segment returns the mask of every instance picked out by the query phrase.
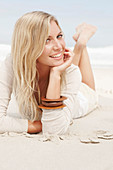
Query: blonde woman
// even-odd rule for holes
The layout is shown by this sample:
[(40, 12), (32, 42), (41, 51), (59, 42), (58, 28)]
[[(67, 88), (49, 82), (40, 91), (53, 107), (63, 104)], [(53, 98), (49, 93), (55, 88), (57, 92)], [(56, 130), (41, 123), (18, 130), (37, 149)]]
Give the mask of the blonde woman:
[[(76, 42), (76, 44), (73, 51), (66, 47), (64, 39), (63, 33), (55, 17), (47, 13), (39, 11), (33, 11), (35, 12), (28, 13), (22, 16), (16, 23), (12, 39), (12, 44), (11, 55), (7, 57), (0, 67), (0, 133), (13, 131), (14, 132), (20, 132), (37, 133), (43, 131), (43, 133), (56, 134), (64, 134), (68, 129), (74, 118), (82, 117), (93, 110), (97, 105), (97, 101), (95, 89), (95, 85), (92, 71), (88, 55), (86, 46), (87, 42), (92, 36), (95, 33), (96, 29), (95, 27), (84, 23), (80, 25), (76, 28), (76, 33), (73, 37)], [(14, 95), (16, 103), (17, 101), (17, 106), (15, 114), (19, 113), (22, 116), (20, 117), (7, 116), (9, 102), (11, 98), (12, 92)]]

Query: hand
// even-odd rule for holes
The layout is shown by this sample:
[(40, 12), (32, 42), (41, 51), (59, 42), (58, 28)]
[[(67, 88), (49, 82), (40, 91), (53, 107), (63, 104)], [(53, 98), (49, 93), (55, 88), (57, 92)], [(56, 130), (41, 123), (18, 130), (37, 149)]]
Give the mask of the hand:
[(31, 122), (33, 121), (28, 120), (28, 133), (32, 133), (31, 134), (33, 133), (37, 133), (42, 131), (42, 125), (41, 121), (37, 121)]
[(74, 55), (73, 51), (72, 51), (68, 48), (66, 48), (64, 54), (64, 63), (58, 66), (54, 67), (51, 68), (51, 71), (53, 71), (57, 72), (61, 75), (62, 72), (66, 70), (66, 68), (68, 68), (72, 63), (72, 62)]
[(86, 46), (87, 43), (89, 39), (93, 36), (97, 29), (95, 26), (89, 24), (83, 23), (79, 25), (78, 25), (76, 29), (76, 34), (74, 34), (73, 38), (77, 43), (81, 45)]

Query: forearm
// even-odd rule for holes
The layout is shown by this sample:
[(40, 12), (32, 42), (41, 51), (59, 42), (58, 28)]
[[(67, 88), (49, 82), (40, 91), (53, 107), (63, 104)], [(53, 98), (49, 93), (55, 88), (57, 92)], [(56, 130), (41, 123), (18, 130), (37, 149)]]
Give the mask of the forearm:
[(4, 116), (4, 115), (0, 117), (0, 133), (9, 132), (17, 132), (21, 133), (22, 132), (27, 132), (28, 126), (28, 120), (27, 119), (23, 119), (15, 118), (16, 117)]
[(41, 122), (42, 120), (42, 130), (45, 135), (45, 133), (50, 134), (65, 134), (70, 124), (71, 117), (70, 110), (66, 107), (62, 108), (64, 109), (57, 109), (45, 110), (44, 108), (43, 112)]
[(59, 99), (60, 97), (60, 82), (61, 78), (59, 73), (53, 69), (52, 69), (50, 73), (49, 83), (48, 86), (46, 96), (46, 98), (51, 99)]
[(66, 78), (65, 76), (66, 83), (64, 88), (64, 85), (61, 89), (61, 93), (60, 94), (67, 97), (67, 100), (64, 101), (64, 104), (67, 106), (61, 109), (53, 109), (49, 110), (43, 109), (42, 120), (41, 118), (42, 124), (42, 129), (43, 133), (56, 134), (65, 134), (67, 131), (69, 126), (72, 121), (72, 117), (73, 113), (77, 112), (78, 107), (77, 96), (76, 98), (81, 82), (81, 76), (79, 68), (73, 65), (67, 70), (66, 71)]

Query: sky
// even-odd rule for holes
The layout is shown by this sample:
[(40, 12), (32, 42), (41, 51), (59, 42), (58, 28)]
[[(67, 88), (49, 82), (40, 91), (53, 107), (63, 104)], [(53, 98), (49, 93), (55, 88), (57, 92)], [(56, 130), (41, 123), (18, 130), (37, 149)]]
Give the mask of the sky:
[(0, 44), (11, 44), (11, 40), (14, 27), (15, 23), (17, 20), (19, 18), (24, 14), (28, 12), (41, 10), (50, 13), (55, 16), (58, 20), (63, 31), (65, 35), (65, 39), (67, 46), (71, 47), (75, 44), (74, 39), (73, 41), (72, 37), (75, 32), (75, 28), (80, 24), (84, 22), (94, 25), (97, 27), (97, 31), (95, 35), (89, 40), (88, 45), (90, 47), (101, 47), (112, 46), (113, 44), (113, 0), (55, 0), (57, 1), (51, 0), (1, 0), (0, 3)]

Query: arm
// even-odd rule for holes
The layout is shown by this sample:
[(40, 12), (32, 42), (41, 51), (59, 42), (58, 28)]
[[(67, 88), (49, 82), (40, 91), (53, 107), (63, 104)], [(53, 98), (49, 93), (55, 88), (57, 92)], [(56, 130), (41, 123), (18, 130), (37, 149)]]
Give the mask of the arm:
[(66, 107), (65, 107), (61, 109), (57, 109), (47, 110), (43, 109), (42, 118), (42, 127), (43, 133), (56, 134), (63, 134), (67, 131), (69, 126), (72, 121), (73, 117), (73, 113), (78, 113), (79, 104), (78, 100), (77, 95), (81, 82), (81, 76), (79, 68), (76, 66), (73, 65), (66, 69), (66, 83), (64, 87), (62, 83), (61, 86), (61, 91), (60, 93), (68, 98), (64, 103), (66, 104)]
[(60, 98), (60, 83), (61, 79), (60, 75), (58, 71), (52, 68), (50, 72), (49, 83), (46, 95), (46, 98), (51, 99), (56, 99)]
[[(72, 114), (75, 110), (74, 105), (75, 107), (75, 102), (77, 105), (79, 104), (77, 98), (76, 98), (80, 85), (81, 79), (80, 72), (78, 67), (73, 65), (73, 66), (74, 67), (70, 66), (73, 59), (73, 54), (70, 50), (68, 53), (68, 60), (61, 65), (57, 67), (53, 67), (50, 73), (50, 78), (46, 96), (48, 98), (54, 99), (56, 96), (56, 94), (59, 99), (60, 95), (65, 95), (68, 99), (65, 101), (66, 107), (65, 107), (61, 109), (51, 110), (47, 110), (43, 109), (42, 118), (42, 127), (43, 133), (58, 134), (64, 134), (67, 130), (69, 126), (72, 121)], [(62, 88), (61, 86), (59, 77), (56, 80), (56, 74), (58, 77), (64, 71), (66, 71), (66, 83), (65, 87)], [(62, 91), (61, 93), (61, 89), (63, 89)], [(51, 73), (52, 71), (52, 75)], [(76, 108), (78, 108), (77, 106)]]
[(14, 132), (26, 132), (28, 128), (28, 120), (24, 119), (15, 118), (13, 117), (7, 116), (7, 111), (10, 99), (11, 99), (12, 88), (13, 82), (13, 75), (12, 60), (11, 56), (6, 56), (8, 57), (4, 60), (0, 66), (0, 133), (13, 131)]
[(66, 51), (64, 53), (64, 59), (65, 57), (64, 62), (62, 65), (56, 67), (52, 67), (50, 71), (49, 83), (48, 86), (46, 96), (46, 98), (51, 99), (56, 99), (60, 98), (60, 92), (61, 82), (60, 84), (61, 78), (61, 74), (71, 65), (74, 55), (74, 54), (70, 49), (66, 49)]

